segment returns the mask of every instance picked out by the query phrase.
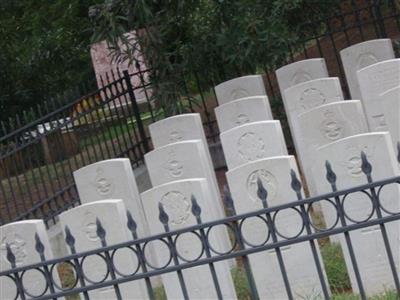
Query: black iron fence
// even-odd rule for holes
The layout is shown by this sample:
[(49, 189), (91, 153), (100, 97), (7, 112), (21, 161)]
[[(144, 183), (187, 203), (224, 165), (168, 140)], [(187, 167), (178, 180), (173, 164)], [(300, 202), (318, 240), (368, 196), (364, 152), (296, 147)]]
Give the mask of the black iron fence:
[[(44, 247), (38, 236), (31, 238), (36, 241), (36, 250), (41, 258), (41, 262), (29, 266), (17, 267), (15, 254), (7, 244), (6, 256), (13, 269), (0, 272), (0, 280), (9, 281), (8, 290), (15, 290), (15, 299), (55, 299), (66, 296), (79, 295), (84, 299), (90, 299), (90, 291), (107, 287), (115, 292), (115, 299), (121, 299), (120, 285), (129, 281), (142, 280), (146, 281), (147, 291), (150, 299), (155, 299), (151, 277), (166, 273), (176, 273), (179, 278), (180, 288), (185, 299), (189, 299), (188, 288), (185, 283), (184, 270), (203, 265), (209, 267), (217, 297), (222, 299), (219, 279), (215, 272), (214, 263), (234, 258), (241, 258), (250, 299), (259, 299), (248, 258), (253, 254), (274, 250), (281, 274), (272, 274), (282, 278), (288, 299), (294, 299), (289, 273), (285, 266), (285, 259), (281, 252), (284, 247), (300, 243), (305, 243), (310, 246), (317, 276), (322, 291), (318, 298), (330, 299), (329, 282), (323, 273), (323, 261), (317, 252), (318, 240), (336, 235), (344, 235), (345, 241), (341, 246), (347, 249), (351, 263), (347, 272), (354, 272), (361, 299), (367, 299), (363, 278), (367, 274), (362, 274), (358, 265), (358, 257), (353, 247), (352, 232), (374, 226), (379, 228), (385, 253), (380, 253), (387, 258), (388, 264), (386, 271), (393, 279), (389, 291), (395, 300), (400, 294), (399, 276), (395, 258), (399, 253), (393, 253), (391, 244), (396, 242), (388, 236), (387, 225), (394, 222), (400, 225), (400, 209), (392, 211), (385, 207), (381, 190), (387, 186), (400, 184), (400, 177), (396, 177), (374, 182), (372, 178), (373, 170), (365, 155), (361, 152), (362, 168), (366, 184), (344, 190), (338, 191), (336, 184), (336, 175), (328, 161), (326, 165), (326, 178), (332, 189), (331, 193), (312, 198), (302, 199), (302, 186), (294, 171), (290, 174), (291, 180), (291, 188), (298, 197), (295, 201), (273, 207), (268, 207), (268, 192), (259, 179), (257, 195), (264, 209), (236, 216), (234, 201), (226, 191), (225, 204), (231, 214), (227, 218), (203, 224), (201, 208), (193, 196), (191, 200), (191, 211), (198, 224), (187, 228), (174, 231), (169, 231), (169, 217), (161, 203), (159, 207), (159, 221), (163, 224), (165, 232), (154, 236), (137, 239), (137, 225), (129, 213), (127, 225), (133, 240), (115, 245), (107, 245), (106, 240), (107, 232), (102, 225), (103, 220), (97, 219), (96, 223), (97, 229), (96, 233), (102, 246), (98, 249), (81, 253), (75, 252), (75, 240), (67, 225), (64, 229), (66, 242), (72, 255), (57, 259), (46, 260)], [(345, 199), (350, 195), (354, 195), (360, 193), (368, 197), (371, 212), (365, 220), (354, 221), (346, 210)], [(277, 213), (295, 211), (302, 221), (297, 228), (293, 228), (294, 235), (289, 237), (282, 234), (275, 223)], [(196, 258), (188, 259), (178, 249), (176, 239), (186, 233), (193, 233), (201, 247), (200, 255)], [(229, 231), (232, 241), (232, 249), (223, 252), (216, 250), (209, 238), (210, 231), (217, 226), (223, 225)], [(335, 209), (336, 220), (329, 226), (323, 226), (317, 223), (312, 215), (313, 207), (327, 200)], [(168, 253), (166, 262), (156, 266), (148, 260), (146, 246), (156, 241), (164, 244)], [(100, 258), (106, 271), (104, 277), (95, 282), (86, 276), (84, 261), (90, 257)], [(254, 218), (263, 221), (257, 226), (265, 226), (265, 235), (264, 239), (259, 243), (250, 242), (251, 238), (242, 229), (245, 221)], [(124, 248), (135, 257), (138, 263), (132, 270), (122, 272), (114, 261), (115, 253)], [(34, 295), (24, 284), (24, 276), (33, 270), (38, 274), (35, 286), (43, 286), (43, 290)], [(61, 275), (61, 284), (58, 279), (57, 268), (62, 265), (67, 265), (71, 270), (72, 278), (68, 278), (68, 283)]]
[[(135, 73), (112, 72), (101, 79), (103, 87), (83, 96), (78, 90), (50, 100), (35, 108), (23, 112), (0, 127), (0, 225), (16, 220), (31, 218), (43, 218), (47, 221), (51, 220), (62, 211), (79, 203), (79, 198), (76, 191), (72, 176), (72, 172), (88, 164), (101, 160), (118, 157), (129, 157), (135, 167), (142, 162), (144, 153), (151, 149), (151, 142), (147, 129), (148, 124), (164, 117), (168, 114), (157, 97), (157, 86), (151, 83), (151, 70), (147, 69), (137, 61)], [(346, 95), (347, 87), (339, 55), (340, 49), (365, 40), (385, 37), (392, 38), (398, 52), (400, 33), (400, 8), (396, 0), (377, 1), (373, 0), (351, 1), (340, 1), (340, 8), (332, 17), (322, 20), (312, 20), (307, 24), (302, 25), (305, 29), (304, 38), (300, 43), (287, 46), (287, 59), (283, 64), (314, 57), (325, 57), (330, 75), (339, 77)], [(234, 68), (234, 73), (224, 72), (217, 78), (208, 74), (207, 67), (200, 70), (187, 70), (173, 89), (172, 97), (178, 108), (176, 113), (187, 112), (198, 112), (202, 116), (207, 137), (210, 143), (218, 142), (219, 134), (213, 108), (218, 105), (213, 87), (219, 83), (237, 76), (247, 75), (249, 71)], [(275, 119), (281, 120), (290, 152), (294, 153), (274, 70), (281, 65), (263, 65), (258, 68), (264, 70), (264, 79)]]
[[(140, 88), (133, 89), (131, 79), (141, 76), (139, 73), (129, 74), (125, 72), (116, 78), (112, 72), (113, 78), (101, 88), (72, 102), (74, 95), (66, 95), (63, 99), (57, 98), (45, 103), (36, 110), (30, 110), (30, 116), (37, 116), (36, 120), (24, 126), (22, 121), (16, 119), (18, 128), (0, 137), (0, 223), (6, 223), (14, 220), (32, 218), (43, 218), (47, 221), (52, 219), (62, 211), (77, 204), (79, 200), (72, 175), (74, 171), (86, 165), (105, 159), (121, 157), (129, 157), (134, 166), (140, 164), (143, 158), (143, 154), (150, 150), (134, 93)], [(42, 112), (43, 107), (47, 108), (47, 113)]]

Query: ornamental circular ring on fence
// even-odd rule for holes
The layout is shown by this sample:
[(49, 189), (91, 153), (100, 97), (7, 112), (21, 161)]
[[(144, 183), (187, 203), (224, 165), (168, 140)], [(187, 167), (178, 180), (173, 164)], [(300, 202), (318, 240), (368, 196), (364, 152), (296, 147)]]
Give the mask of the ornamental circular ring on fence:
[[(9, 298), (15, 300), (20, 299), (19, 296), (19, 292), (17, 286), (16, 279), (12, 276), (15, 276), (16, 274), (11, 275), (9, 274), (5, 274), (0, 277), (0, 286), (4, 287), (6, 289), (8, 286), (8, 288), (12, 285), (10, 284), (6, 284), (8, 283), (3, 281), (5, 280), (3, 279), (8, 278), (8, 280), (12, 281), (14, 285), (14, 287), (12, 291), (13, 294), (15, 294), (14, 298)], [(2, 290), (3, 294), (7, 293), (8, 296), (8, 292), (11, 292), (10, 289), (6, 290), (6, 291)]]
[[(112, 265), (114, 269), (115, 273), (123, 277), (131, 276), (137, 273), (140, 267), (140, 260), (138, 256), (137, 251), (130, 246), (125, 246), (127, 247), (118, 248), (113, 250), (112, 252), (111, 259)], [(137, 263), (135, 268), (132, 269), (134, 269), (133, 272), (127, 273), (123, 273), (117, 266), (115, 260), (116, 259), (118, 259), (118, 257), (116, 258), (117, 252), (119, 251), (123, 251), (125, 248), (125, 250), (129, 249), (129, 251), (133, 252), (132, 256), (134, 255), (137, 260)], [(125, 259), (121, 262), (126, 264), (128, 263)], [(124, 267), (129, 267), (128, 265), (124, 265)], [(128, 253), (129, 257), (131, 256)]]
[[(63, 291), (67, 291), (71, 290), (76, 287), (76, 286), (78, 282), (78, 278), (75, 264), (70, 261), (65, 261), (57, 263), (53, 264), (50, 268), (50, 271), (52, 283), (58, 290)], [(63, 287), (58, 284), (58, 279), (59, 281), (58, 274), (57, 265), (60, 265), (63, 264), (70, 266), (72, 270), (74, 277), (74, 281), (75, 282), (69, 283), (67, 287)], [(71, 278), (70, 274), (67, 274), (69, 279)], [(55, 278), (54, 274), (58, 277)], [(54, 273), (55, 269), (56, 273)], [(66, 270), (62, 271), (65, 272), (65, 271)]]
[[(49, 287), (47, 283), (46, 276), (45, 272), (39, 267), (36, 267), (36, 268), (24, 270), (21, 275), (21, 279), (24, 293), (28, 296), (34, 298), (38, 298), (43, 296), (49, 289)], [(25, 286), (24, 279), (25, 276), (31, 272), (29, 271), (37, 272), (43, 277), (42, 281), (45, 285), (43, 291), (37, 294), (34, 294), (28, 291), (27, 287)], [(37, 278), (35, 278), (35, 287), (37, 287), (39, 282), (42, 282)]]
[[(302, 213), (298, 208), (294, 207), (284, 209), (275, 211), (272, 218), (273, 225), (275, 229), (276, 234), (282, 238), (285, 239), (289, 240), (290, 239), (294, 239), (298, 237), (303, 233), (305, 226), (303, 217)], [(284, 228), (279, 230), (279, 226), (276, 224), (278, 224), (280, 220), (279, 221), (278, 215), (286, 212), (288, 211), (293, 212), (294, 216), (291, 216), (291, 222), (295, 218), (299, 217), (300, 222), (297, 223), (300, 223), (295, 225), (301, 225), (298, 227), (300, 227), (298, 232), (294, 231), (294, 234), (290, 235), (291, 236), (283, 234), (283, 231), (294, 230), (293, 225), (293, 224), (288, 225), (290, 226), (285, 226)], [(287, 216), (283, 218), (285, 221), (289, 218)]]
[[(265, 245), (268, 241), (270, 237), (270, 232), (267, 220), (262, 216), (253, 216), (255, 217), (250, 217), (240, 220), (239, 229), (240, 235), (245, 245), (255, 248), (255, 247), (259, 247)], [(252, 227), (251, 237), (254, 237), (255, 234), (265, 234), (265, 239), (258, 243), (253, 243), (249, 241), (249, 238), (246, 238), (246, 234), (243, 233), (244, 225), (246, 221), (247, 220), (252, 221), (253, 218), (253, 226), (254, 224), (254, 220), (262, 220), (263, 224), (259, 224), (256, 226)], [(265, 231), (262, 229), (266, 229)]]
[[(354, 192), (346, 194), (343, 196), (341, 204), (345, 218), (352, 222), (356, 224), (363, 223), (369, 221), (374, 214), (375, 212), (375, 208), (373, 202), (372, 196), (366, 191), (365, 190), (361, 190), (361, 191)], [(354, 195), (360, 194), (360, 193), (364, 195), (368, 198), (371, 208), (370, 212), (365, 214), (366, 216), (365, 218), (360, 220), (356, 220), (352, 217), (350, 215), (348, 210), (346, 213), (346, 209), (345, 206), (346, 202), (352, 202), (353, 206), (355, 201), (358, 201), (353, 198), (352, 198), (347, 197), (350, 196), (354, 197)], [(362, 206), (355, 204), (359, 207), (358, 208)], [(355, 211), (359, 212), (359, 209)]]
[(206, 241), (210, 250), (216, 254), (219, 255), (223, 255), (231, 253), (235, 248), (237, 244), (237, 238), (236, 234), (233, 235), (234, 240), (232, 243), (232, 247), (226, 251), (222, 252), (223, 251), (218, 251), (215, 246), (213, 247), (211, 242), (210, 241), (210, 234), (212, 229), (217, 230), (215, 229), (219, 226), (224, 226), (228, 228), (228, 235), (230, 230), (233, 234), (235, 231), (231, 224), (226, 223), (220, 224), (219, 224), (210, 226), (207, 230), (206, 235)]
[[(155, 270), (161, 270), (166, 268), (171, 262), (173, 258), (172, 252), (171, 249), (171, 245), (166, 241), (162, 238), (159, 238), (159, 239), (147, 241), (144, 245), (143, 248), (143, 253), (145, 262), (147, 266)], [(149, 248), (151, 253), (155, 253), (151, 251), (152, 247), (150, 244), (153, 242), (160, 242), (164, 244), (167, 248), (169, 253), (169, 256), (167, 260), (166, 258), (166, 263), (163, 265), (159, 267), (160, 266), (155, 266), (151, 263), (147, 257), (146, 253), (146, 249), (147, 247)]]
[[(100, 253), (96, 253), (96, 254), (83, 257), (83, 258), (80, 263), (80, 267), (82, 271), (82, 274), (85, 280), (92, 284), (98, 284), (103, 282), (108, 278), (110, 271), (108, 267), (107, 259), (105, 258), (104, 254)], [(99, 257), (104, 261), (105, 269), (106, 267), (106, 272), (104, 272), (103, 278), (97, 281), (92, 280), (85, 274), (85, 270), (84, 265), (85, 261), (89, 261), (89, 263), (90, 263), (89, 259), (93, 257)], [(98, 266), (98, 264), (95, 265)], [(100, 273), (98, 272), (97, 272), (95, 273)]]
[[(328, 199), (323, 199), (318, 202), (314, 202), (310, 204), (307, 208), (307, 213), (309, 221), (309, 223), (313, 229), (319, 232), (327, 231), (331, 230), (335, 228), (339, 221), (339, 216), (338, 209), (336, 205), (332, 200)], [(328, 228), (324, 228), (318, 227), (318, 225), (313, 221), (313, 217), (311, 214), (313, 210), (314, 212), (313, 205), (317, 203), (321, 204), (320, 205), (324, 205), (320, 203), (324, 202), (322, 201), (325, 201), (332, 205), (334, 209), (335, 215), (336, 216), (334, 222), (329, 226), (326, 227)], [(325, 213), (324, 216), (325, 222), (327, 221), (327, 217)], [(325, 207), (325, 211), (327, 210)], [(329, 225), (327, 224), (325, 223), (325, 225)]]
[[(188, 263), (197, 261), (201, 258), (205, 250), (200, 234), (194, 231), (190, 231), (192, 232), (187, 232), (176, 235), (173, 242), (175, 249), (176, 252), (178, 257), (185, 262), (189, 262)], [(185, 236), (190, 236), (188, 235), (193, 235), (198, 239), (198, 243), (200, 246), (200, 250), (198, 254), (193, 258), (188, 258), (183, 255), (183, 253), (187, 254), (188, 251), (193, 252), (193, 251), (185, 249), (184, 249), (187, 244), (186, 243), (178, 248), (179, 238), (184, 239)], [(191, 249), (194, 245), (196, 241), (189, 241), (192, 243), (190, 245)]]
[[(400, 182), (397, 182), (397, 185), (394, 186), (390, 184), (385, 184), (379, 187), (378, 190), (377, 194), (378, 198), (377, 200), (379, 204), (379, 206), (383, 211), (389, 215), (395, 215), (399, 213), (400, 213), (399, 207), (398, 206), (397, 211), (392, 211), (385, 205), (383, 200), (387, 199), (386, 195), (382, 195), (382, 193), (385, 193), (385, 187), (389, 186), (389, 188), (392, 188), (399, 189), (399, 186)], [(397, 202), (395, 201), (393, 202), (397, 204)], [(399, 192), (395, 193), (393, 194), (399, 194), (397, 193)]]

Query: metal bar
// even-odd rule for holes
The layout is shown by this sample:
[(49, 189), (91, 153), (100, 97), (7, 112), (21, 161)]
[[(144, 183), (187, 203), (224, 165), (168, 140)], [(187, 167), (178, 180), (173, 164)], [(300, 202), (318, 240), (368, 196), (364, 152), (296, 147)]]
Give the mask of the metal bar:
[[(400, 288), (399, 277), (397, 273), (397, 268), (393, 256), (386, 228), (384, 224), (380, 224), (380, 229), (382, 236), (384, 242), (385, 248), (389, 262), (393, 277), (397, 292), (400, 296)], [(368, 183), (373, 183), (372, 176), (372, 167), (367, 158), (366, 154), (363, 152), (361, 153), (362, 165), (362, 171), (366, 176)], [(373, 206), (374, 209), (378, 218), (380, 219), (383, 217), (380, 205), (379, 197), (374, 187), (371, 187), (370, 190), (372, 198)]]
[[(317, 246), (315, 244), (315, 240), (309, 240), (310, 246), (312, 252), (315, 265), (317, 269), (318, 275), (321, 285), (325, 300), (330, 298), (329, 291), (325, 278), (322, 267), (317, 250)], [(297, 176), (294, 170), (291, 170), (292, 183), (291, 184), (292, 188), (296, 193), (298, 201), (303, 199), (301, 182), (297, 178)], [(306, 210), (304, 205), (300, 205), (303, 221), (304, 226), (305, 224), (306, 231), (309, 236), (312, 232), (312, 229), (310, 223), (309, 215)]]
[[(288, 299), (294, 299), (291, 289), (282, 253), (280, 247), (275, 247), (275, 251), (280, 269), (282, 278), (284, 283)], [(262, 182), (259, 178), (257, 182), (258, 188), (257, 194), (259, 199), (262, 203), (264, 209), (268, 208), (267, 197), (267, 192), (263, 186)], [(278, 243), (278, 236), (277, 236), (273, 220), (270, 212), (266, 212), (265, 215), (267, 219), (267, 223), (268, 227), (273, 243)]]
[(136, 99), (130, 79), (129, 74), (126, 70), (124, 72), (123, 70), (124, 77), (127, 87), (130, 99), (131, 100), (133, 109), (139, 132), (139, 134), (141, 138), (141, 142), (143, 146), (144, 150), (145, 154), (146, 153), (150, 150), (144, 127), (141, 119), (140, 112)]
[[(357, 284), (360, 294), (361, 299), (365, 300), (367, 299), (360, 272), (358, 266), (352, 243), (349, 232), (344, 232), (345, 239), (354, 272), (356, 278)], [(335, 196), (334, 198), (338, 215), (342, 226), (343, 227), (347, 225), (344, 209), (339, 197), (340, 196)], [(331, 186), (332, 191), (335, 192), (337, 191), (336, 180), (336, 176), (331, 168), (330, 164), (327, 161), (326, 165), (327, 171), (327, 179)]]

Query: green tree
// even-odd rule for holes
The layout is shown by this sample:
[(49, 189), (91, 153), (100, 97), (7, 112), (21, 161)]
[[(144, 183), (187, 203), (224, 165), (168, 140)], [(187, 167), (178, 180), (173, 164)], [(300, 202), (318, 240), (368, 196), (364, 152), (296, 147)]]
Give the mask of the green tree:
[(63, 92), (70, 87), (80, 84), (94, 78), (91, 64), (89, 48), (92, 33), (88, 10), (89, 6), (100, 2), (95, 0), (58, 0), (54, 1), (42, 0), (8, 0), (0, 2), (0, 70), (0, 105), (1, 113), (0, 120), (4, 120), (26, 108), (33, 107), (47, 98)]
[[(169, 0), (157, 1), (139, 0), (135, 1), (123, 0), (106, 0), (100, 5), (93, 7), (90, 13), (94, 21), (94, 40), (107, 39), (114, 50), (114, 55), (120, 59), (133, 60), (132, 51), (139, 48), (152, 70), (151, 81), (157, 86), (155, 97), (167, 107), (172, 115), (180, 107), (176, 105), (176, 95), (183, 88), (182, 73), (189, 81), (194, 80), (193, 75), (197, 73), (201, 84), (207, 87), (236, 76), (257, 72), (265, 68), (279, 65), (289, 56), (289, 46), (295, 53), (300, 42), (323, 28), (315, 28), (311, 21), (317, 20), (333, 13), (338, 1), (283, 0)], [(123, 34), (129, 30), (138, 30), (138, 41), (127, 40)], [(122, 41), (129, 47), (118, 47), (118, 40)]]

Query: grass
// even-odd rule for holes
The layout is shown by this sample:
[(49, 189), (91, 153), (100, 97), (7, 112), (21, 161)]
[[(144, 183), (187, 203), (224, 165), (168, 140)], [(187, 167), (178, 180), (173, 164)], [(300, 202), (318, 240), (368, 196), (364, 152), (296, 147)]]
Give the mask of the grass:
[(336, 243), (331, 244), (327, 243), (321, 249), (321, 254), (323, 258), (325, 269), (330, 287), (333, 294), (339, 293), (338, 294), (347, 292), (351, 290), (351, 285), (342, 251), (340, 244)]

